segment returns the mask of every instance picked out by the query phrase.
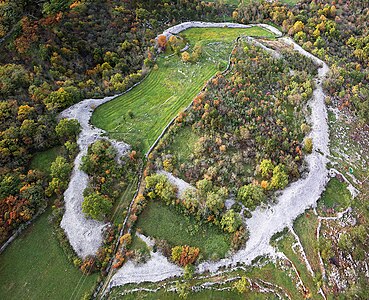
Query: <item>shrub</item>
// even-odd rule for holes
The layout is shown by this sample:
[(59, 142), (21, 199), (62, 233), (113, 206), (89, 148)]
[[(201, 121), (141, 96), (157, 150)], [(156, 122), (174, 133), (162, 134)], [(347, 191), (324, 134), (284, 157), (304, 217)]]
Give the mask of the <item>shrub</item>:
[(112, 207), (112, 203), (106, 196), (102, 196), (102, 195), (96, 192), (93, 192), (85, 197), (83, 202), (82, 205), (82, 211), (87, 215), (94, 219), (99, 220), (103, 220), (103, 219), (110, 211)]
[(310, 153), (312, 153), (313, 147), (313, 143), (312, 138), (306, 138), (304, 142), (304, 148), (305, 152)]
[(224, 231), (231, 233), (235, 232), (241, 225), (242, 223), (240, 215), (237, 213), (232, 209), (231, 209), (225, 213), (222, 218), (220, 223)]
[(265, 199), (265, 195), (262, 187), (259, 186), (254, 184), (250, 184), (244, 186), (239, 189), (237, 195), (237, 199), (243, 203), (246, 207), (252, 210), (256, 208)]

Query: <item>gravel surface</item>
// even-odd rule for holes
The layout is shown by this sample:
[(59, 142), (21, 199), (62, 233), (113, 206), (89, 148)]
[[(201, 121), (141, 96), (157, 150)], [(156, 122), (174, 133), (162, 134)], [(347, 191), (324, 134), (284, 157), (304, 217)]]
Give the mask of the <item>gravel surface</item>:
[[(327, 112), (324, 100), (325, 98), (322, 87), (322, 82), (326, 75), (329, 69), (325, 63), (316, 57), (304, 50), (289, 38), (282, 38), (281, 40), (312, 60), (320, 66), (316, 80), (316, 87), (313, 93), (313, 96), (309, 103), (311, 110), (311, 118), (312, 128), (310, 136), (313, 140), (314, 145), (312, 154), (306, 156), (306, 160), (309, 170), (307, 176), (291, 184), (281, 192), (276, 204), (266, 208), (259, 208), (254, 211), (251, 218), (246, 223), (250, 232), (250, 236), (245, 248), (235, 253), (232, 257), (221, 260), (217, 262), (203, 262), (197, 267), (197, 271), (201, 273), (206, 271), (217, 272), (221, 266), (235, 266), (238, 262), (250, 264), (254, 258), (261, 255), (278, 256), (274, 249), (269, 243), (271, 236), (287, 227), (292, 225), (293, 221), (309, 207), (315, 207), (316, 203), (324, 189), (328, 180), (328, 173), (326, 166), (329, 154), (329, 135), (327, 119)], [(139, 270), (139, 272), (144, 278), (135, 275), (136, 282), (149, 281), (157, 281), (157, 278), (163, 279), (179, 275), (174, 270), (171, 274), (170, 268), (165, 268), (161, 271), (149, 267)], [(126, 263), (112, 279), (111, 286), (121, 285), (127, 283), (127, 279), (132, 273), (135, 274), (130, 263)], [(208, 23), (188, 22), (176, 26), (165, 31), (164, 34), (177, 33), (190, 27), (225, 27), (224, 22), (216, 26), (212, 23)], [(174, 175), (168, 174), (171, 181), (177, 183), (179, 179), (171, 178)], [(129, 283), (134, 281), (131, 277)], [(278, 30), (272, 30), (280, 34)], [(152, 256), (152, 260), (157, 259)], [(123, 278), (122, 274), (127, 274)], [(158, 272), (163, 275), (159, 276)], [(186, 186), (182, 182), (181, 185)]]
[[(61, 226), (64, 230), (71, 244), (77, 255), (83, 258), (89, 255), (94, 255), (102, 244), (103, 238), (103, 230), (107, 224), (101, 222), (86, 218), (82, 211), (83, 193), (88, 183), (88, 175), (80, 169), (82, 157), (87, 154), (88, 146), (99, 139), (106, 138), (101, 136), (105, 133), (102, 129), (96, 128), (88, 123), (94, 110), (98, 106), (116, 97), (107, 97), (102, 99), (87, 99), (72, 106), (65, 110), (60, 114), (60, 118), (77, 119), (80, 124), (82, 129), (77, 141), (80, 151), (75, 160), (71, 178), (67, 189), (64, 194), (65, 208), (65, 212), (61, 222)], [(118, 158), (126, 153), (130, 147), (126, 144), (121, 142), (110, 140), (116, 148), (118, 152)]]

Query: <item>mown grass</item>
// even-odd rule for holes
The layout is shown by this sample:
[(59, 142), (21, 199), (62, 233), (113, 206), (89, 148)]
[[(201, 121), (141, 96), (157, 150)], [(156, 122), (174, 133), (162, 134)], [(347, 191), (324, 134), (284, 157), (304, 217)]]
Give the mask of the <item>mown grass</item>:
[(48, 210), (4, 251), (0, 256), (0, 299), (79, 299), (93, 288), (97, 280), (98, 275), (82, 276), (83, 274), (75, 267), (71, 265), (52, 232), (52, 227), (47, 220), (51, 211)]
[[(176, 55), (170, 56), (160, 55), (157, 61), (158, 69), (154, 68), (143, 82), (129, 92), (97, 108), (92, 116), (91, 122), (96, 126), (105, 129), (110, 137), (127, 142), (134, 147), (146, 152), (160, 134), (169, 121), (187, 106), (208, 80), (217, 72), (219, 63), (226, 65), (235, 39), (240, 35), (267, 36), (274, 36), (267, 31), (258, 27), (254, 27), (246, 29), (216, 28), (193, 28), (183, 32), (190, 42), (191, 48), (198, 42), (203, 46), (203, 56), (197, 63), (185, 63)], [(128, 116), (128, 112), (132, 112), (133, 117)]]
[(165, 205), (159, 202), (150, 202), (138, 219), (137, 228), (140, 228), (145, 235), (156, 238), (166, 240), (173, 245), (187, 245), (197, 247), (200, 249), (200, 255), (206, 259), (218, 259), (226, 255), (230, 248), (230, 237), (219, 229), (213, 225), (208, 224), (204, 225), (200, 225), (192, 218), (187, 217), (177, 212), (172, 208)]
[(61, 152), (62, 147), (61, 146), (57, 146), (52, 148), (45, 151), (39, 152), (36, 153), (32, 159), (30, 165), (30, 169), (35, 169), (42, 172), (46, 174), (50, 174), (50, 170), (51, 164)]
[(327, 208), (333, 208), (337, 211), (346, 209), (349, 204), (350, 204), (351, 200), (351, 194), (347, 188), (347, 184), (341, 182), (336, 178), (332, 178), (328, 183), (325, 190), (322, 195), (318, 203), (318, 209)]

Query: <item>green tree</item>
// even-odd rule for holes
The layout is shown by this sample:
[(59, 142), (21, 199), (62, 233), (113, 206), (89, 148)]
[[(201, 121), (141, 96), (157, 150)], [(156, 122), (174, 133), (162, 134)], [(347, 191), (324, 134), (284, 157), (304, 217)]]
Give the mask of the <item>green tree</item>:
[(233, 285), (233, 287), (238, 293), (243, 294), (249, 291), (250, 285), (246, 277), (244, 276), (242, 276), (240, 280), (236, 281)]
[(81, 130), (78, 120), (74, 119), (61, 119), (55, 129), (55, 131), (59, 138), (64, 141), (69, 140), (74, 140)]
[(12, 64), (7, 64), (0, 66), (0, 97), (7, 97), (11, 95), (16, 95), (19, 89), (28, 87), (30, 81), (28, 73), (22, 65)]
[(241, 225), (242, 223), (241, 216), (232, 209), (231, 209), (225, 213), (222, 218), (220, 223), (224, 231), (231, 233), (235, 232)]
[(259, 168), (261, 173), (262, 177), (266, 178), (270, 178), (272, 174), (274, 166), (271, 160), (269, 159), (264, 159), (260, 164)]
[(213, 191), (209, 192), (208, 193), (206, 199), (206, 207), (214, 213), (217, 214), (219, 214), (224, 207), (224, 199), (217, 193)]
[(99, 220), (103, 220), (105, 216), (109, 213), (113, 205), (111, 201), (105, 196), (102, 195), (97, 192), (94, 192), (84, 197), (84, 200), (82, 204), (82, 211), (87, 215), (94, 219)]
[(54, 162), (52, 162), (50, 169), (52, 178), (53, 177), (58, 178), (62, 180), (67, 180), (72, 169), (72, 166), (67, 162), (65, 158), (61, 156), (57, 156)]
[(271, 187), (275, 189), (282, 189), (286, 187), (288, 183), (288, 176), (285, 171), (283, 165), (277, 165), (273, 170), (273, 175), (271, 179)]
[(243, 203), (246, 207), (252, 210), (256, 208), (259, 204), (260, 205), (265, 198), (265, 195), (262, 187), (258, 185), (253, 184), (249, 184), (249, 185), (242, 186), (238, 191), (237, 195), (237, 199)]
[(64, 10), (69, 7), (69, 5), (74, 1), (72, 0), (49, 0), (44, 3), (42, 12), (46, 15), (51, 15)]
[(206, 197), (207, 193), (211, 191), (212, 191), (213, 187), (212, 181), (205, 179), (203, 179), (196, 182), (196, 186), (198, 190), (199, 195), (202, 197)]

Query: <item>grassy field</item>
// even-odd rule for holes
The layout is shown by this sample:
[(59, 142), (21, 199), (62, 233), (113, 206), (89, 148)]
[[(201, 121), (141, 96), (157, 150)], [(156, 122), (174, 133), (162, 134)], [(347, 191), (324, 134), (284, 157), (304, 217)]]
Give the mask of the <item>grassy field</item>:
[[(127, 142), (134, 147), (146, 152), (160, 134), (169, 121), (187, 106), (210, 78), (217, 72), (219, 63), (227, 64), (229, 55), (235, 40), (239, 35), (266, 36), (272, 37), (272, 34), (258, 27), (246, 29), (214, 28), (193, 28), (183, 32), (192, 45), (189, 52), (196, 43), (201, 44), (203, 48), (202, 58), (196, 63), (184, 63), (178, 56), (174, 55), (167, 57), (162, 53), (157, 60), (158, 69), (154, 68), (143, 82), (129, 92), (97, 108), (92, 117), (91, 121), (95, 126), (105, 129), (110, 137)], [(128, 116), (129, 112), (133, 113), (133, 117)]]
[(347, 183), (341, 183), (337, 178), (332, 178), (328, 183), (324, 192), (318, 202), (318, 208), (321, 209), (324, 207), (327, 208), (333, 208), (337, 211), (343, 210), (347, 208), (351, 201), (351, 195), (347, 187)]
[(199, 137), (193, 132), (191, 128), (187, 126), (182, 128), (177, 132), (173, 141), (168, 148), (168, 152), (175, 154), (175, 155), (178, 159), (177, 165), (178, 163), (178, 165), (185, 162), (189, 160), (190, 156), (193, 152), (194, 150), (194, 146), (197, 141)]
[(97, 275), (83, 276), (81, 272), (75, 267), (71, 265), (52, 232), (52, 228), (47, 219), (50, 213), (49, 209), (4, 251), (0, 256), (0, 299), (80, 299), (86, 291), (90, 291), (94, 286), (97, 279)]
[(140, 216), (137, 223), (137, 228), (141, 228), (145, 235), (166, 240), (173, 245), (186, 245), (198, 247), (200, 250), (200, 254), (205, 258), (215, 258), (224, 257), (230, 248), (229, 236), (218, 229), (217, 227), (209, 225), (197, 225), (196, 221), (188, 218), (159, 202), (151, 202)]
[(314, 272), (320, 272), (318, 250), (318, 243), (316, 237), (316, 232), (318, 224), (318, 217), (314, 214), (312, 210), (309, 210), (295, 220), (294, 225), (294, 229), (296, 233), (299, 237), (302, 245), (306, 254), (308, 260)]
[(45, 151), (36, 153), (31, 161), (30, 168), (31, 169), (35, 169), (45, 173), (48, 174), (50, 173), (50, 169), (51, 163), (55, 160), (58, 155), (60, 155), (61, 150), (61, 146), (57, 146), (52, 148)]

